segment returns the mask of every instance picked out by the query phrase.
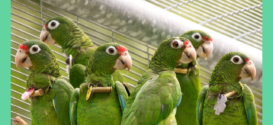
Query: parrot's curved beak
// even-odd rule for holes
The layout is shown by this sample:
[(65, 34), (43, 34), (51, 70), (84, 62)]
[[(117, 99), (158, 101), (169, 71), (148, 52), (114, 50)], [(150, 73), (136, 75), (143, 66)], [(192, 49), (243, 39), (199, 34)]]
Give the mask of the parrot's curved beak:
[(23, 49), (18, 49), (17, 53), (15, 57), (15, 63), (17, 68), (20, 69), (19, 66), (26, 67), (28, 68), (32, 66), (32, 63), (29, 57), (25, 52)]
[(200, 57), (205, 57), (205, 59), (206, 59), (211, 56), (213, 49), (213, 44), (212, 39), (211, 39), (204, 41), (197, 49), (197, 55)]
[(252, 82), (256, 75), (256, 69), (254, 64), (250, 59), (246, 61), (246, 63), (241, 70), (241, 72), (239, 76), (239, 77), (244, 78), (252, 77), (251, 78), (251, 80)]
[(123, 69), (127, 68), (128, 72), (131, 68), (132, 66), (132, 61), (131, 57), (128, 52), (129, 51), (125, 51), (121, 53), (120, 54), (120, 55), (118, 59), (117, 59), (115, 64), (114, 67), (116, 69), (122, 70)]
[(41, 32), (40, 37), (40, 41), (42, 41), (49, 45), (52, 45), (56, 43), (54, 39), (52, 38), (51, 34), (47, 31), (46, 26), (44, 26)]
[(181, 59), (179, 60), (181, 63), (185, 63), (185, 64), (189, 63), (193, 61), (196, 61), (196, 52), (194, 48), (191, 43), (191, 42), (188, 41), (188, 42), (186, 45), (184, 41), (184, 43), (185, 47), (183, 51)]

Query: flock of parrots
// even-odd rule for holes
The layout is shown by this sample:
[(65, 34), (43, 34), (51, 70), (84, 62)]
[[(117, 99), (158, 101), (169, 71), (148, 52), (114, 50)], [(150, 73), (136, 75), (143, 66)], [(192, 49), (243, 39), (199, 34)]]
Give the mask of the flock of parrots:
[[(132, 66), (132, 60), (126, 47), (116, 43), (108, 43), (98, 47), (94, 45), (87, 35), (72, 21), (64, 17), (57, 17), (49, 20), (44, 26), (40, 35), (40, 40), (30, 40), (25, 42), (20, 45), (15, 58), (16, 67), (27, 67), (31, 72), (27, 79), (26, 91), (22, 95), (23, 100), (29, 99), (31, 103), (30, 108), (32, 125), (199, 125), (257, 125), (258, 123), (254, 98), (251, 89), (246, 85), (240, 82), (241, 79), (251, 77), (252, 81), (256, 74), (255, 66), (249, 57), (239, 52), (230, 52), (223, 56), (218, 62), (213, 71), (208, 85), (201, 87), (200, 74), (200, 68), (196, 60), (199, 57), (209, 58), (213, 50), (213, 41), (209, 34), (198, 30), (189, 31), (177, 37), (169, 38), (163, 41), (158, 48), (151, 60), (148, 69), (139, 80), (134, 90), (130, 90), (125, 79), (121, 74), (119, 70), (130, 69)], [(69, 73), (69, 82), (63, 79), (60, 72), (60, 68), (54, 55), (48, 45), (57, 44), (61, 46), (63, 51), (66, 55), (67, 72)], [(28, 125), (25, 121), (19, 117), (13, 118), (13, 124)]]

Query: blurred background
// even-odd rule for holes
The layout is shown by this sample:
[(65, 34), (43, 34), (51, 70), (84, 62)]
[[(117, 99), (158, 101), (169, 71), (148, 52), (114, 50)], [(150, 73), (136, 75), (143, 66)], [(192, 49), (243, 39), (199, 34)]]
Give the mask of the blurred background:
[[(260, 125), (262, 124), (262, 0), (252, 1), (245, 1), (241, 0), (233, 1), (224, 1), (212, 0), (208, 1), (200, 0), (179, 0), (157, 1), (153, 0), (145, 1), (133, 1), (117, 0), (113, 1), (101, 0), (11, 0), (11, 118), (20, 115), (27, 123), (31, 122), (29, 101), (21, 101), (21, 95), (25, 90), (25, 81), (29, 72), (26, 68), (17, 69), (14, 62), (14, 57), (20, 44), (25, 41), (31, 39), (39, 39), (39, 35), (45, 22), (52, 17), (60, 16), (64, 16), (76, 22), (97, 46), (110, 42), (117, 42), (127, 47), (133, 59), (133, 66), (131, 71), (122, 71), (130, 85), (133, 88), (137, 81), (147, 69), (149, 62), (161, 41), (167, 38), (177, 36), (189, 30), (202, 30), (207, 32), (213, 37), (214, 51), (211, 57), (207, 60), (199, 59), (198, 62), (201, 66), (201, 77), (202, 85), (208, 84), (211, 72), (220, 57), (229, 52), (234, 51), (242, 52), (249, 56), (253, 61), (257, 70), (256, 78), (251, 83), (249, 78), (242, 81), (250, 86), (255, 97), (255, 101)], [(64, 79), (68, 80), (67, 76), (65, 62), (65, 57), (59, 45), (50, 46), (58, 60)]]

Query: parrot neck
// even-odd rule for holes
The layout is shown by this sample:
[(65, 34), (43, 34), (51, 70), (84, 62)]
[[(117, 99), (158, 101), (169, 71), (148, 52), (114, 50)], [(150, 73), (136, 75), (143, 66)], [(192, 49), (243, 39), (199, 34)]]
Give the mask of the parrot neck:
[(177, 60), (175, 63), (175, 60), (165, 59), (163, 58), (165, 57), (161, 57), (160, 54), (156, 53), (153, 57), (149, 65), (149, 68), (156, 72), (171, 70), (174, 71), (175, 66), (176, 68), (176, 64)]
[(63, 42), (58, 42), (62, 47), (63, 51), (68, 55), (72, 55), (73, 57), (80, 53), (80, 49), (85, 49), (89, 47), (95, 47), (95, 46), (90, 39), (79, 27), (75, 26), (69, 35), (70, 36), (64, 37), (60, 37), (59, 36), (60, 40), (58, 40)]
[(109, 66), (100, 66), (104, 64), (99, 64), (95, 62), (95, 58), (93, 55), (89, 61), (89, 63), (86, 68), (86, 75), (87, 73), (86, 81), (87, 83), (91, 83), (96, 85), (101, 84), (103, 84), (101, 85), (105, 87), (107, 86), (111, 86), (113, 82), (112, 75), (115, 71), (115, 69)]
[[(58, 64), (55, 58), (54, 58), (49, 62), (45, 64), (47, 65), (42, 65), (42, 66), (40, 65), (38, 66), (34, 64), (30, 69), (31, 72), (37, 73), (48, 74), (48, 75), (56, 77), (56, 78), (61, 76), (60, 69)], [(35, 63), (34, 60), (33, 63)]]
[(239, 83), (241, 79), (242, 78), (240, 78), (236, 75), (232, 73), (228, 73), (223, 71), (219, 71), (223, 68), (221, 68), (217, 65), (216, 65), (212, 73), (211, 78), (209, 84), (213, 84), (211, 85), (216, 84), (222, 83), (235, 84), (239, 84)]
[(106, 87), (113, 86), (113, 79), (111, 75), (104, 75), (97, 73), (90, 73), (92, 74), (88, 74), (86, 78), (86, 82), (90, 84), (94, 84), (96, 86), (101, 86)]

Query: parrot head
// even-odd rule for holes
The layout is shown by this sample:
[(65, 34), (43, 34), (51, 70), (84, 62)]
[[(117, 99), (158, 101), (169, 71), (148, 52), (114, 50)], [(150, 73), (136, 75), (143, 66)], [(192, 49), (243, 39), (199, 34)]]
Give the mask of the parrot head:
[[(48, 46), (44, 43), (36, 40), (32, 40), (24, 42), (19, 46), (19, 47), (15, 57), (15, 63), (18, 69), (19, 69), (19, 66), (31, 69), (37, 72), (41, 72), (46, 71), (43, 69), (49, 68), (46, 66), (51, 66), (51, 64), (58, 67), (58, 63), (56, 61), (55, 57)], [(59, 69), (57, 69), (57, 74), (60, 75), (59, 73)], [(52, 70), (51, 69), (52, 74), (54, 71), (56, 74), (56, 71)], [(49, 72), (48, 72), (49, 74), (51, 73)]]
[(211, 37), (206, 33), (202, 31), (198, 30), (193, 30), (186, 32), (179, 36), (182, 37), (189, 39), (196, 50), (198, 56), (201, 57), (205, 57), (205, 59), (206, 59), (211, 56), (213, 49), (213, 41)]
[(119, 44), (115, 43), (108, 43), (103, 45), (102, 45), (96, 49), (96, 50), (91, 58), (90, 58), (87, 70), (90, 70), (86, 72), (89, 73), (90, 73), (90, 71), (94, 73), (99, 72), (103, 74), (109, 74), (111, 75), (115, 70), (119, 70), (126, 69), (129, 71), (132, 66), (132, 61), (128, 51), (127, 48)]
[(217, 75), (222, 77), (220, 78), (226, 79), (226, 83), (227, 82), (230, 80), (239, 80), (242, 78), (246, 78), (251, 77), (251, 81), (255, 78), (256, 74), (256, 69), (254, 64), (249, 57), (239, 52), (231, 52), (226, 54), (218, 61), (218, 62), (215, 68), (214, 69), (213, 74), (217, 74)]
[(65, 42), (68, 40), (73, 38), (75, 34), (71, 33), (76, 30), (80, 30), (76, 23), (75, 23), (71, 20), (64, 17), (56, 17), (47, 21), (45, 25), (44, 25), (42, 30), (40, 34), (40, 40), (48, 44), (48, 45), (59, 44), (62, 46), (66, 44)]
[(193, 61), (196, 61), (196, 52), (190, 41), (187, 39), (182, 37), (178, 38), (179, 37), (175, 37), (163, 41), (158, 48), (154, 55), (152, 60), (151, 61), (150, 65), (161, 64), (170, 67), (168, 68), (173, 68), (183, 63), (186, 64), (187, 64)]

